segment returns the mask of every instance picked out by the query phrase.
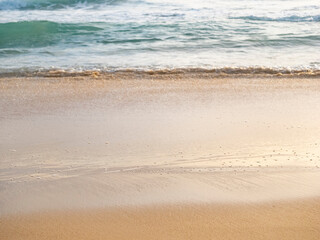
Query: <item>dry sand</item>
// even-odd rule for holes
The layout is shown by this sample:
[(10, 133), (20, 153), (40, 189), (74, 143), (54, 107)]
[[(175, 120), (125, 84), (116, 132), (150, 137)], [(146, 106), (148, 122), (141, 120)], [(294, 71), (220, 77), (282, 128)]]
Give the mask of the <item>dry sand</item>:
[(130, 239), (136, 240), (151, 239), (175, 240), (184, 239), (210, 239), (225, 240), (229, 239), (250, 240), (302, 240), (318, 240), (320, 236), (320, 203), (319, 199), (300, 202), (289, 202), (249, 205), (184, 205), (160, 207), (146, 207), (142, 208), (98, 210), (71, 212), (59, 212), (7, 218), (0, 220), (0, 239), (28, 239), (33, 240), (54, 239), (69, 240)]
[(230, 77), (217, 77), (208, 73), (140, 73), (124, 72), (92, 76), (0, 78), (0, 239), (198, 239), (319, 239), (320, 155), (320, 81), (318, 77), (308, 78), (264, 76)]

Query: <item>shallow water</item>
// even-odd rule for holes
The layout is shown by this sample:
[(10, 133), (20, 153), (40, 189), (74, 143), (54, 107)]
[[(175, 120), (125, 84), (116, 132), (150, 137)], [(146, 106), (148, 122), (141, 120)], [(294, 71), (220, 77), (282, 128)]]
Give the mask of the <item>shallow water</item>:
[(320, 68), (320, 5), (318, 0), (303, 1), (299, 0), (261, 0), (257, 1), (249, 0), (223, 0), (185, 1), (175, 0), (171, 1), (149, 0), (90, 0), (86, 1), (76, 0), (0, 0), (0, 71), (5, 72), (18, 69), (40, 69), (57, 68), (81, 70), (86, 69), (111, 70), (121, 68), (177, 68), (200, 67), (209, 68), (232, 67), (249, 67), (256, 66), (274, 68)]

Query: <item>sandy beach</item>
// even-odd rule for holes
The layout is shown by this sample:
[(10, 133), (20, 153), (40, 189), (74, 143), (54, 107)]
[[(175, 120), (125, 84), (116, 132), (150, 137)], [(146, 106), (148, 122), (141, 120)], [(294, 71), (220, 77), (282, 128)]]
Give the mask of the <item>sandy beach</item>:
[(320, 208), (319, 199), (300, 202), (290, 202), (272, 203), (260, 205), (225, 205), (221, 204), (209, 205), (183, 205), (121, 209), (98, 210), (69, 212), (60, 212), (14, 217), (1, 220), (0, 233), (1, 239), (129, 239), (222, 239), (244, 239), (288, 239), (292, 240), (309, 239), (319, 239), (320, 233), (319, 223), (320, 219)]
[(55, 72), (34, 76), (15, 77), (9, 76), (0, 78), (0, 239), (281, 239), (320, 239), (320, 78), (316, 76), (260, 74), (219, 75), (211, 72), (136, 72), (124, 71), (112, 73), (91, 72), (80, 74), (67, 74)]

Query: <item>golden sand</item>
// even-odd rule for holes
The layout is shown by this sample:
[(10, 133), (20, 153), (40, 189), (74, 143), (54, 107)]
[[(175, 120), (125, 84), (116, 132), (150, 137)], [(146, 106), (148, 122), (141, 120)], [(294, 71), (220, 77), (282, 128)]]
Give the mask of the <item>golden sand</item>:
[(134, 240), (155, 239), (169, 240), (188, 239), (206, 240), (210, 239), (225, 240), (229, 239), (250, 240), (318, 240), (320, 236), (320, 199), (302, 201), (249, 205), (181, 205), (118, 209), (112, 209), (70, 212), (59, 212), (19, 216), (0, 219), (0, 239), (49, 240), (69, 240), (130, 239)]
[(0, 239), (193, 239), (298, 239), (319, 239), (320, 193), (320, 79), (316, 76), (290, 78), (289, 72), (284, 78), (275, 76), (223, 77), (211, 72), (132, 72), (68, 75), (56, 73), (23, 78), (0, 78)]

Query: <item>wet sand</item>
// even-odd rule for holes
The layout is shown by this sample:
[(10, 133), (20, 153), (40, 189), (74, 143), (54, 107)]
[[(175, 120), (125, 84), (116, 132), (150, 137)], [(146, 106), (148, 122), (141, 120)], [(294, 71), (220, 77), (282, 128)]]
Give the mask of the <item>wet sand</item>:
[(320, 155), (320, 79), (316, 77), (243, 76), (235, 77), (218, 77), (209, 73), (122, 73), (81, 76), (67, 76), (9, 77), (0, 79), (0, 203), (1, 239), (82, 239), (128, 239), (197, 239), (319, 239)]

